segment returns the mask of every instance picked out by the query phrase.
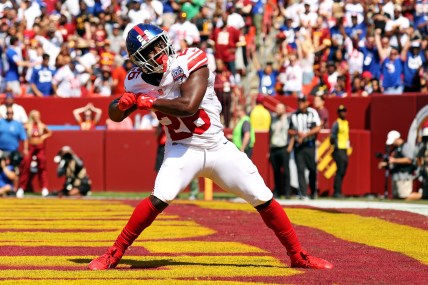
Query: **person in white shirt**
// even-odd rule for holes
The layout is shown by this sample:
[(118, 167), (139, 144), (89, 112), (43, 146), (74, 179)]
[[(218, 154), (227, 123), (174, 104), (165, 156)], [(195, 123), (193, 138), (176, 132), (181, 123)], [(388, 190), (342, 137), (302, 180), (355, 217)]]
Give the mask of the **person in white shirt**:
[(286, 95), (292, 95), (297, 97), (300, 96), (302, 89), (302, 85), (303, 71), (299, 63), (296, 55), (293, 54), (289, 56), (289, 60), (290, 64), (287, 67), (284, 73), (281, 73), (279, 77), (281, 81), (284, 85), (283, 90)]
[(28, 119), (27, 113), (26, 112), (24, 108), (20, 105), (15, 103), (14, 101), (14, 97), (12, 93), (7, 93), (5, 97), (4, 102), (0, 107), (0, 117), (2, 118), (6, 118), (6, 112), (8, 107), (11, 107), (13, 111), (13, 120), (20, 122), (23, 124), (27, 123)]
[(138, 129), (143, 130), (151, 130), (157, 128), (159, 124), (159, 120), (158, 120), (154, 111), (150, 111), (150, 112), (142, 117), (141, 122), (138, 127)]
[(187, 40), (185, 38), (190, 38), (193, 40), (192, 43), (200, 43), (200, 33), (195, 24), (192, 23), (186, 19), (188, 13), (180, 12), (177, 18), (176, 23), (171, 26), (168, 35), (174, 44), (174, 48), (176, 52), (181, 50), (181, 41)]
[(75, 64), (72, 62), (70, 57), (64, 57), (65, 65), (60, 68), (54, 76), (52, 82), (55, 96), (66, 98), (69, 97), (81, 97), (81, 85), (79, 75), (75, 67)]

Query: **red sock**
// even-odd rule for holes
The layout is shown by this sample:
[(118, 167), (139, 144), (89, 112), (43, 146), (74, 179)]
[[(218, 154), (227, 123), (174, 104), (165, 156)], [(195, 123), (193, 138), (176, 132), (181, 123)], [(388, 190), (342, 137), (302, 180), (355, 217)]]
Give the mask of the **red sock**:
[(273, 230), (275, 234), (281, 242), (285, 247), (289, 256), (293, 255), (301, 251), (301, 246), (298, 239), (295, 231), (289, 219), (284, 210), (278, 203), (276, 200), (272, 199), (272, 200), (268, 206), (258, 210), (263, 220), (268, 227)]
[(149, 198), (146, 198), (138, 204), (130, 218), (127, 224), (124, 228), (119, 236), (118, 236), (114, 245), (123, 253), (134, 241), (141, 233), (144, 229), (150, 226), (160, 212), (155, 208)]

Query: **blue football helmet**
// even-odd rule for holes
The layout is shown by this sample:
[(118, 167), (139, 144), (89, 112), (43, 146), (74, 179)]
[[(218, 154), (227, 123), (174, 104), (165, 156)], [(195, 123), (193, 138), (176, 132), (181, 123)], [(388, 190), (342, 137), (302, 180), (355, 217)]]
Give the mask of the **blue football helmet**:
[(126, 46), (129, 57), (133, 63), (141, 68), (144, 73), (163, 73), (169, 57), (175, 53), (173, 46), (166, 32), (156, 25), (142, 23), (133, 27), (128, 33), (126, 40)]

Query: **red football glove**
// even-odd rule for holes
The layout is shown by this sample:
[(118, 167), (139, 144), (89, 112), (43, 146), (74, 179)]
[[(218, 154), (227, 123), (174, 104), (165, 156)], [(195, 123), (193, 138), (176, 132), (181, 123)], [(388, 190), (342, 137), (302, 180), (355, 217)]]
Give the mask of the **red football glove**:
[(137, 101), (137, 96), (133, 93), (124, 93), (119, 100), (118, 106), (119, 110), (124, 111), (132, 107)]
[(142, 94), (138, 96), (137, 101), (137, 108), (141, 110), (148, 110), (153, 108), (153, 105), (154, 103), (157, 99), (153, 97), (146, 95)]

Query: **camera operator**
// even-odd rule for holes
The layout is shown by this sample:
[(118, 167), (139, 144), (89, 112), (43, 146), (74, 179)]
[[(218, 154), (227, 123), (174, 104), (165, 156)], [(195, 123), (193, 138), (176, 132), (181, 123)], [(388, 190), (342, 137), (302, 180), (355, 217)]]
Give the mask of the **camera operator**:
[(413, 185), (413, 177), (414, 167), (413, 163), (414, 153), (413, 147), (402, 139), (400, 134), (397, 130), (393, 130), (388, 133), (387, 138), (386, 145), (391, 147), (391, 152), (385, 160), (379, 163), (379, 169), (389, 167), (392, 177), (392, 188), (393, 198), (407, 198), (412, 193)]
[(82, 160), (77, 156), (69, 146), (64, 146), (53, 160), (58, 163), (57, 172), (58, 177), (65, 176), (65, 181), (62, 190), (58, 194), (59, 196), (63, 195), (68, 196), (83, 196), (88, 195), (91, 189), (91, 182), (87, 174), (87, 172)]
[(15, 169), (13, 165), (11, 165), (9, 156), (5, 154), (6, 153), (0, 151), (0, 197), (2, 197), (6, 196), (9, 192), (13, 192), (14, 190), (14, 181), (16, 180), (17, 176), (14, 170)]
[(417, 155), (418, 178), (421, 183), (421, 189), (417, 192), (412, 192), (406, 200), (411, 200), (428, 199), (428, 127), (422, 129), (421, 140), (418, 148)]

